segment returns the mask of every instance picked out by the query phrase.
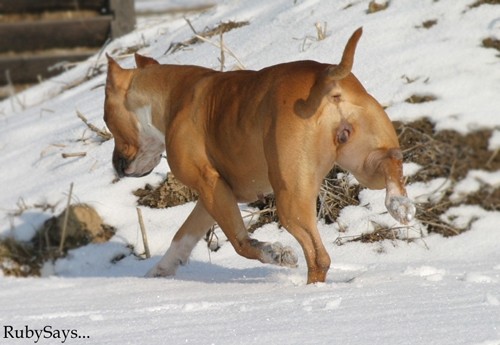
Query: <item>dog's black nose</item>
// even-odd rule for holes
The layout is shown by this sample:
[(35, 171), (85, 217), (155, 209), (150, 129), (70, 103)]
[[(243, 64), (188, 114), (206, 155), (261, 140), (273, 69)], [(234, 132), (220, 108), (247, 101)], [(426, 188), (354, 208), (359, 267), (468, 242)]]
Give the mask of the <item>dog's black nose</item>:
[(125, 170), (128, 166), (128, 161), (124, 158), (117, 154), (113, 154), (113, 160), (112, 160), (115, 170), (120, 178), (126, 176), (125, 171)]

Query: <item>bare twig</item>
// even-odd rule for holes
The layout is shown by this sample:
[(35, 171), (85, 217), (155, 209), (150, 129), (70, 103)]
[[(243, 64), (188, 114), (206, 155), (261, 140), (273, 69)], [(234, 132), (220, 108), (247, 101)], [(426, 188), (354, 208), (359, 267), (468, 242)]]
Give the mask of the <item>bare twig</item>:
[(59, 248), (60, 255), (61, 254), (63, 253), (65, 239), (66, 237), (67, 227), (69, 216), (70, 209), (69, 209), (71, 201), (73, 188), (73, 181), (70, 185), (70, 190), (68, 196), (67, 204), (66, 206), (62, 230), (60, 243)]
[(105, 141), (109, 140), (113, 138), (113, 136), (110, 132), (105, 129), (100, 129), (95, 126), (88, 121), (87, 119), (80, 111), (76, 110), (77, 115), (85, 124), (91, 131), (95, 133), (104, 141)]
[(486, 166), (489, 167), (491, 166), (491, 164), (500, 151), (500, 149), (497, 149), (493, 151), (493, 153), (486, 163)]
[(222, 50), (223, 50), (236, 60), (239, 69), (245, 70), (246, 68), (244, 65), (234, 53), (227, 46), (223, 45), (223, 41), (218, 44), (200, 35), (195, 35), (195, 37), (202, 41), (203, 41), (212, 45)]
[(458, 231), (453, 227), (444, 223), (440, 222), (435, 222), (430, 220), (424, 219), (419, 220), (424, 224), (429, 225), (446, 230), (450, 231), (453, 235), (458, 235), (461, 233)]
[(76, 152), (72, 153), (62, 153), (62, 158), (66, 158), (79, 157), (84, 157), (86, 156), (86, 152)]
[(223, 41), (223, 32), (221, 32), (220, 35), (220, 61), (221, 65), (220, 70), (221, 72), (224, 71), (225, 59), (224, 49), (222, 48), (224, 44)]
[(10, 70), (6, 70), (5, 72), (5, 76), (7, 83), (9, 92), (10, 96), (9, 94), (10, 99), (14, 101), (14, 100), (20, 105), (22, 110), (26, 109), (26, 105), (21, 101), (16, 93), (14, 85), (11, 79), (10, 72)]
[(148, 242), (147, 235), (143, 219), (141, 209), (137, 207), (136, 209), (137, 211), (138, 219), (141, 232), (142, 236), (145, 253), (146, 258), (150, 258), (151, 256), (149, 247)]
[(315, 25), (317, 32), (317, 40), (319, 41), (323, 40), (328, 37), (327, 30), (327, 24), (325, 21), (323, 24), (319, 22), (318, 21)]
[(199, 34), (198, 33), (195, 29), (191, 22), (188, 18), (184, 17), (184, 19), (187, 23), (190, 28), (195, 35)]
[(89, 79), (98, 74), (99, 74), (99, 63), (102, 55), (105, 50), (105, 49), (111, 41), (111, 38), (108, 38), (104, 43), (100, 49), (97, 55), (96, 61), (95, 62), (87, 71), (86, 78)]

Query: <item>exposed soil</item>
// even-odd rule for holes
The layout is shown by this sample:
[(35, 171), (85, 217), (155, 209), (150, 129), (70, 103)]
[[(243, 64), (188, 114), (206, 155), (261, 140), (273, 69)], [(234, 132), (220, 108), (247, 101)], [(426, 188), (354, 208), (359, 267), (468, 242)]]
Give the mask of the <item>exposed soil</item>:
[(170, 173), (167, 173), (166, 179), (158, 186), (154, 187), (148, 184), (143, 188), (137, 190), (133, 193), (138, 197), (138, 205), (147, 206), (153, 208), (165, 208), (180, 205), (192, 201), (197, 200), (198, 196), (197, 192), (185, 186)]
[[(222, 34), (230, 31), (234, 29), (249, 25), (248, 21), (235, 22), (233, 21), (226, 22), (222, 22), (214, 27), (210, 28), (206, 28), (201, 32), (196, 32), (194, 28), (192, 27), (190, 22), (188, 22), (194, 32), (198, 35), (204, 38), (210, 38), (214, 36), (218, 36)], [(183, 49), (195, 44), (204, 42), (199, 38), (194, 35), (191, 39), (181, 42), (175, 42), (170, 45), (166, 52), (167, 53), (173, 53), (181, 49)]]
[(490, 37), (489, 38), (485, 38), (482, 42), (483, 46), (486, 48), (491, 48), (495, 49), (500, 52), (500, 40), (496, 38)]
[(385, 1), (379, 1), (381, 0), (375, 1), (377, 0), (371, 0), (368, 6), (367, 14), (370, 14), (385, 10), (386, 9), (388, 8), (389, 4), (389, 0)]
[(473, 3), (473, 4), (468, 7), (472, 8), (477, 7), (485, 4), (494, 5), (500, 5), (500, 0), (478, 0)]
[[(22, 276), (38, 276), (44, 263), (49, 260), (54, 260), (65, 255), (69, 250), (83, 246), (89, 243), (102, 243), (107, 241), (115, 234), (115, 229), (111, 226), (105, 224), (95, 209), (88, 205), (84, 204), (77, 204), (69, 206), (68, 210), (67, 221), (65, 215), (66, 211), (63, 211), (59, 216), (55, 216), (47, 220), (38, 231), (36, 236), (30, 242), (20, 242), (11, 238), (7, 238), (0, 240), (0, 268), (5, 275)], [(63, 229), (65, 229), (65, 235), (63, 236)]]
[(463, 135), (457, 132), (448, 130), (436, 132), (430, 119), (424, 118), (414, 122), (406, 124), (395, 121), (394, 125), (398, 134), (401, 147), (403, 149), (404, 161), (417, 163), (423, 167), (417, 174), (409, 178), (408, 182), (427, 181), (440, 177), (450, 178), (454, 182), (464, 178), (469, 170), (478, 169), (490, 171), (496, 171), (500, 169), (500, 155), (488, 150), (489, 139), (492, 133), (492, 129), (486, 129)]

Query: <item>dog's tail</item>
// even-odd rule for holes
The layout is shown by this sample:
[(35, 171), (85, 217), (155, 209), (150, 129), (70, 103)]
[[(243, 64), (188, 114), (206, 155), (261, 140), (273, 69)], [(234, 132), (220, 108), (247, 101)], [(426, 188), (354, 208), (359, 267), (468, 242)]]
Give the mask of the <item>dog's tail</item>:
[(328, 72), (328, 78), (335, 80), (339, 80), (344, 78), (350, 74), (353, 64), (355, 51), (358, 41), (362, 34), (363, 29), (360, 27), (354, 32), (348, 41), (344, 50), (340, 64), (329, 67)]

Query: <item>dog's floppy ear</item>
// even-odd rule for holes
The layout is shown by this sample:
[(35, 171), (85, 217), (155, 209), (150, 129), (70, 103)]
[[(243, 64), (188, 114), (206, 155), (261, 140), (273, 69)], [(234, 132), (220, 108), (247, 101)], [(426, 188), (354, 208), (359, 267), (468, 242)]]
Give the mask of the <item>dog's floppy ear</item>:
[(128, 69), (123, 69), (110, 55), (106, 54), (108, 61), (108, 67), (106, 83), (106, 91), (115, 91), (120, 90), (125, 91), (128, 89), (132, 77), (133, 71)]
[(342, 57), (341, 62), (337, 65), (329, 66), (327, 72), (328, 78), (334, 80), (340, 80), (346, 77), (350, 74), (353, 64), (355, 51), (358, 41), (362, 34), (363, 29), (360, 27), (354, 32), (348, 41), (345, 47)]
[(143, 68), (150, 65), (158, 65), (159, 63), (158, 61), (150, 57), (148, 57), (135, 53), (134, 55), (137, 67), (139, 68)]

